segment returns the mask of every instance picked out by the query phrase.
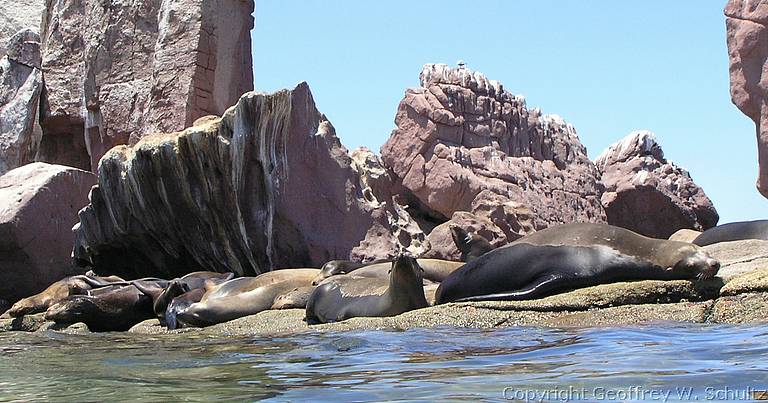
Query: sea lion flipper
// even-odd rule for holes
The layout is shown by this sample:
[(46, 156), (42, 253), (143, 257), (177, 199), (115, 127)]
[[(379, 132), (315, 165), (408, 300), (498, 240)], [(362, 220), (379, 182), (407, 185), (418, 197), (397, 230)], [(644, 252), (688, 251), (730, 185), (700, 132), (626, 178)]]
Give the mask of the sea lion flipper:
[(493, 300), (500, 301), (528, 300), (537, 298), (551, 294), (555, 290), (563, 289), (563, 281), (566, 277), (559, 274), (548, 274), (537, 278), (523, 288), (508, 292), (467, 297), (458, 299), (454, 302), (487, 301)]

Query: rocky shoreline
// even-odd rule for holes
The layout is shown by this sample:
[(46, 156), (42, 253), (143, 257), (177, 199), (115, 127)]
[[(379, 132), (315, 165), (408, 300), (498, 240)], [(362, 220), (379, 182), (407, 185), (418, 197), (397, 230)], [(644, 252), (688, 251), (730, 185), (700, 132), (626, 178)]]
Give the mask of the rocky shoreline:
[[(508, 302), (474, 302), (445, 304), (412, 311), (394, 317), (376, 318), (354, 318), (343, 322), (309, 326), (303, 320), (305, 310), (297, 309), (267, 311), (206, 328), (188, 328), (168, 332), (155, 318), (136, 325), (129, 332), (137, 334), (172, 334), (192, 332), (212, 336), (272, 336), (309, 332), (368, 330), (405, 330), (413, 328), (456, 327), (489, 329), (516, 326), (569, 327), (602, 326), (619, 326), (662, 321), (722, 324), (750, 324), (768, 321), (768, 241), (748, 240), (715, 244), (703, 248), (723, 263), (719, 275), (710, 281), (696, 282), (683, 280), (671, 281), (644, 281), (607, 284), (581, 289), (536, 300)], [(41, 314), (21, 318), (0, 320), (0, 331), (61, 331), (71, 333), (84, 333), (88, 331), (83, 323), (63, 327), (44, 320)]]

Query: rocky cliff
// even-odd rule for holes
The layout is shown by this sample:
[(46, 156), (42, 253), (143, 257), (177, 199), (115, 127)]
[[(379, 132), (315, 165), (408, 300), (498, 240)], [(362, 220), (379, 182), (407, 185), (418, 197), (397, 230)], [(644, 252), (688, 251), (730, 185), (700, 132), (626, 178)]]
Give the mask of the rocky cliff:
[(46, 0), (15, 0), (0, 2), (0, 59), (7, 53), (7, 40), (19, 31), (25, 29), (32, 29), (34, 32), (39, 33), (42, 19), (42, 15), (45, 8)]
[(413, 253), (419, 253), (423, 235), (404, 210), (379, 192), (376, 160), (364, 155), (353, 160), (340, 143), (330, 122), (316, 109), (308, 86), (303, 82), (291, 91), (285, 90), (270, 95), (251, 93), (245, 95), (220, 118), (176, 133), (145, 136), (133, 146), (117, 146), (104, 155), (98, 170), (99, 183), (91, 192), (89, 205), (80, 212), (80, 223), (76, 230), (75, 257), (81, 265), (93, 266), (97, 272), (117, 273), (130, 277), (149, 275), (170, 277), (200, 268), (250, 275), (281, 267), (319, 266), (331, 258), (346, 258), (355, 253), (368, 256), (371, 244), (381, 257), (392, 256), (401, 249), (411, 248)]
[(763, 196), (768, 197), (768, 89), (765, 82), (765, 73), (768, 68), (768, 2), (754, 0), (729, 0), (725, 8), (731, 91), (732, 101), (741, 111), (754, 121), (756, 126), (759, 169), (757, 188)]
[(494, 222), (511, 242), (535, 229), (544, 228), (552, 224), (578, 221), (605, 222), (605, 215), (600, 200), (602, 191), (597, 170), (590, 160), (573, 127), (554, 115), (542, 115), (539, 110), (527, 108), (524, 98), (505, 91), (502, 84), (470, 70), (461, 63), (457, 69), (440, 64), (426, 64), (421, 72), (419, 88), (408, 89), (398, 108), (395, 120), (397, 127), (382, 149), (382, 158), (399, 182), (438, 223), (450, 219), (456, 211), (468, 211)]
[(208, 114), (220, 115), (245, 92), (252, 89), (252, 68), (250, 46), (253, 4), (252, 0), (208, 0), (198, 1), (158, 0), (138, 2), (105, 2), (93, 0), (49, 0), (44, 17), (42, 36), (43, 67), (45, 86), (42, 121), (43, 133), (38, 159), (94, 170), (101, 156), (114, 145), (133, 143), (148, 133), (178, 131), (190, 126), (195, 119)]
[(626, 228), (650, 237), (666, 239), (680, 229), (691, 229), (702, 231), (716, 225), (719, 217), (713, 204), (702, 188), (695, 183), (688, 172), (665, 158), (664, 153), (654, 134), (648, 131), (635, 131), (608, 148), (594, 161), (601, 174), (601, 179), (606, 188), (601, 200), (606, 212), (608, 223)]

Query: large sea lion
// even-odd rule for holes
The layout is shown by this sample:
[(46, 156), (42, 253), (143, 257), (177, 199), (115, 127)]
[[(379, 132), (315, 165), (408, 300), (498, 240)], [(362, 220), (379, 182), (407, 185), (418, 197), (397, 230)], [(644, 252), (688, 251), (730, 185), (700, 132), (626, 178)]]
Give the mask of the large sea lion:
[(110, 331), (124, 331), (129, 329), (134, 325), (142, 321), (154, 317), (151, 298), (132, 285), (120, 286), (116, 289), (94, 295), (76, 295), (70, 296), (49, 307), (45, 314), (45, 318), (60, 323), (70, 324), (80, 322), (85, 323), (91, 331), (97, 332)]
[(391, 269), (387, 281), (376, 278), (357, 277), (353, 274), (333, 277), (325, 281), (314, 290), (309, 299), (306, 310), (306, 321), (310, 324), (314, 324), (340, 321), (354, 317), (375, 317), (392, 316), (412, 310), (428, 306), (424, 293), (422, 271), (416, 259), (405, 256), (400, 256), (390, 264)]
[[(196, 288), (183, 293), (172, 299), (165, 309), (161, 324), (164, 324), (170, 331), (184, 326), (184, 324), (179, 322), (177, 318), (178, 313), (186, 310), (191, 305), (200, 301), (206, 292), (206, 288)], [(175, 283), (173, 283), (168, 287), (173, 287)]]
[(311, 294), (314, 290), (315, 287), (310, 286), (296, 288), (276, 297), (271, 308), (269, 309), (293, 309), (297, 308), (304, 309)]
[(199, 302), (191, 304), (187, 309), (180, 311), (176, 314), (176, 320), (188, 326), (202, 327), (224, 322), (270, 309), (276, 296), (296, 288), (310, 285), (312, 281), (318, 274), (319, 269), (283, 269), (265, 273), (255, 277), (245, 277), (233, 279), (212, 287), (207, 291)]
[(44, 312), (52, 305), (60, 301), (69, 296), (74, 295), (88, 294), (92, 290), (125, 281), (117, 276), (101, 277), (88, 273), (85, 275), (77, 275), (67, 277), (52, 284), (43, 291), (35, 295), (17, 301), (7, 312), (10, 317), (17, 317), (37, 313)]
[[(420, 258), (416, 260), (423, 271), (423, 279), (428, 282), (440, 282), (453, 272), (464, 264), (464, 262), (456, 262), (439, 259), (430, 259)], [(390, 270), (393, 262), (386, 262), (374, 263), (357, 268), (348, 272), (358, 277), (368, 277), (384, 279), (388, 279)], [(313, 281), (311, 285), (319, 285), (325, 278), (322, 270)]]
[(455, 224), (451, 224), (449, 227), (453, 241), (461, 253), (461, 259), (464, 263), (470, 261), (496, 248), (485, 238), (477, 234), (473, 233), (471, 234), (461, 227)]
[(602, 245), (613, 249), (622, 254), (650, 262), (655, 265), (665, 268), (672, 268), (688, 265), (696, 267), (703, 277), (713, 277), (719, 269), (719, 263), (699, 247), (690, 243), (651, 238), (643, 236), (632, 231), (612, 225), (591, 223), (573, 223), (550, 227), (526, 236), (512, 243), (501, 248), (523, 243), (534, 245), (542, 245), (591, 246)]
[(666, 264), (659, 265), (654, 261), (624, 254), (613, 248), (604, 245), (582, 246), (555, 246), (522, 243), (496, 249), (468, 263), (440, 284), (435, 297), (437, 304), (461, 301), (496, 300), (522, 300), (539, 298), (568, 290), (607, 283), (636, 280), (662, 280), (708, 278), (716, 274), (717, 269), (693, 254), (670, 266)]
[(692, 242), (694, 245), (704, 246), (716, 243), (723, 242), (752, 239), (763, 240), (768, 240), (768, 220), (754, 220), (756, 221), (735, 222), (721, 225), (708, 229), (695, 238)]

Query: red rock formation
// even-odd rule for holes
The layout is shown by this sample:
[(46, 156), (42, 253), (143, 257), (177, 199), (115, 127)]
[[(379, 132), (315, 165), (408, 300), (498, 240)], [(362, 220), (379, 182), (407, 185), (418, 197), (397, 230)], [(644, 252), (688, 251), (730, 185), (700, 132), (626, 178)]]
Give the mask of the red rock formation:
[(330, 122), (317, 111), (307, 85), (303, 82), (292, 91), (284, 90), (271, 95), (247, 93), (220, 118), (176, 133), (145, 136), (134, 146), (118, 146), (106, 153), (99, 166), (99, 184), (91, 192), (89, 205), (81, 211), (74, 256), (82, 264), (92, 265), (97, 272), (116, 273), (129, 277), (149, 275), (171, 277), (200, 268), (251, 275), (275, 268), (317, 266), (335, 258), (391, 256), (401, 248), (419, 248), (421, 233), (404, 210), (385, 195), (375, 171), (383, 172), (364, 155), (353, 160), (340, 143)]
[(0, 59), (0, 175), (12, 169), (33, 161), (40, 141), (41, 131), (36, 122), (38, 115), (40, 94), (42, 90), (42, 74), (40, 68), (40, 60), (39, 35), (29, 29), (23, 29), (14, 35), (9, 41), (6, 55)]
[(0, 177), (0, 299), (14, 301), (41, 291), (52, 283), (66, 276), (79, 272), (71, 263), (70, 252), (74, 238), (71, 228), (77, 221), (77, 210), (87, 203), (86, 194), (96, 181), (94, 174), (79, 169), (37, 162), (14, 169)]
[(252, 0), (205, 0), (201, 1), (173, 0), (116, 3), (91, 0), (50, 0), (43, 25), (43, 65), (46, 90), (42, 125), (44, 130), (40, 154), (41, 159), (95, 170), (99, 158), (112, 146), (136, 141), (148, 133), (178, 131), (191, 125), (195, 119), (208, 114), (220, 115), (245, 92), (252, 89), (252, 67), (250, 49), (253, 4)]
[(420, 75), (421, 87), (407, 90), (399, 106), (395, 121), (397, 127), (382, 148), (382, 160), (391, 168), (400, 184), (413, 194), (423, 206), (441, 215), (444, 221), (458, 211), (486, 211), (495, 218), (491, 221), (504, 230), (511, 241), (535, 228), (540, 229), (552, 224), (579, 221), (605, 222), (605, 215), (599, 199), (602, 192), (597, 170), (588, 158), (573, 128), (559, 117), (528, 109), (523, 98), (504, 91), (501, 84), (463, 67), (456, 68), (427, 64)]
[(681, 229), (691, 229), (702, 231), (716, 225), (719, 217), (711, 201), (700, 187), (694, 183), (688, 172), (665, 159), (663, 151), (657, 142), (654, 134), (647, 131), (636, 131), (609, 147), (594, 161), (602, 175), (602, 181), (606, 189), (601, 198), (609, 224), (626, 228), (647, 236), (665, 239)]
[(768, 3), (761, 0), (730, 0), (725, 8), (728, 48), (730, 67), (731, 95), (733, 103), (745, 114), (755, 122), (757, 135), (759, 166), (758, 189), (763, 196), (768, 197), (768, 84), (766, 84), (768, 67)]

